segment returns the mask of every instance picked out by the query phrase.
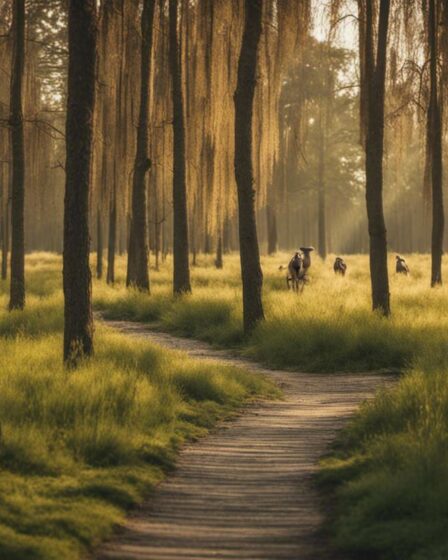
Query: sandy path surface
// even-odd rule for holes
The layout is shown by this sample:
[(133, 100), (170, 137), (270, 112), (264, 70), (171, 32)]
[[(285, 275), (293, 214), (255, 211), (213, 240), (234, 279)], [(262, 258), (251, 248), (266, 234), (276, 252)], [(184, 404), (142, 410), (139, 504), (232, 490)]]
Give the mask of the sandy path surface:
[(284, 400), (262, 402), (250, 406), (234, 420), (222, 424), (219, 429), (200, 441), (185, 447), (180, 455), (175, 472), (157, 488), (153, 496), (130, 516), (124, 529), (98, 551), (97, 559), (193, 560), (204, 559), (335, 560), (325, 540), (318, 532), (323, 519), (320, 501), (311, 479), (317, 467), (317, 462), (344, 423), (361, 401), (373, 395), (375, 389), (391, 380), (391, 376), (372, 374), (312, 374), (271, 370), (222, 350), (215, 350), (205, 343), (153, 331), (140, 324), (125, 322), (107, 322), (113, 327), (132, 336), (142, 337), (160, 346), (184, 351), (194, 358), (236, 365), (268, 376), (281, 386), (284, 392)]

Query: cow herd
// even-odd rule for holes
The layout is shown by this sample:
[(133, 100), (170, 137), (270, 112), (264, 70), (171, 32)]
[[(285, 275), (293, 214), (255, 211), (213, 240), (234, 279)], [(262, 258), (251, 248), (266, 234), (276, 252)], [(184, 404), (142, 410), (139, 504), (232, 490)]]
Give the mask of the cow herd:
[[(291, 259), (287, 267), (282, 265), (278, 268), (283, 271), (286, 267), (286, 277), (287, 288), (291, 289), (295, 292), (301, 292), (308, 281), (308, 271), (311, 266), (311, 252), (315, 249), (312, 247), (301, 247)], [(334, 261), (333, 268), (335, 274), (344, 277), (347, 270), (347, 265), (342, 257), (337, 256)], [(404, 258), (397, 254), (396, 259), (396, 273), (407, 275), (411, 272)]]

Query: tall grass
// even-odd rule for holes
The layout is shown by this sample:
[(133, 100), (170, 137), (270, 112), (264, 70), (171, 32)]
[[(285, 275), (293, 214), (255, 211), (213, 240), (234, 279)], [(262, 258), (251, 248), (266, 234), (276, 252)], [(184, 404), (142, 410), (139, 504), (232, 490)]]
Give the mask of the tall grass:
[(404, 373), (397, 385), (381, 392), (371, 401), (363, 406), (339, 439), (331, 454), (323, 461), (320, 478), (323, 487), (334, 495), (330, 531), (334, 542), (346, 558), (380, 560), (445, 560), (448, 556), (448, 349), (448, 292), (446, 287), (429, 289), (430, 260), (428, 255), (408, 255), (411, 277), (403, 277), (393, 274), (394, 256), (390, 256), (392, 307), (392, 317), (387, 320), (371, 312), (368, 260), (365, 256), (347, 257), (349, 272), (345, 278), (336, 278), (331, 270), (332, 258), (326, 264), (314, 258), (310, 283), (300, 296), (286, 292), (283, 272), (278, 271), (279, 264), (287, 262), (287, 254), (264, 259), (266, 321), (258, 326), (251, 338), (245, 339), (241, 330), (242, 317), (238, 259), (228, 256), (224, 270), (213, 270), (211, 260), (204, 259), (199, 269), (193, 271), (193, 296), (173, 300), (169, 294), (170, 266), (153, 275), (153, 295), (129, 294), (119, 285), (115, 288), (96, 287), (96, 303), (112, 317), (119, 317), (128, 309), (128, 317), (152, 321), (161, 327), (185, 335), (204, 339), (218, 345), (231, 346), (269, 365), (309, 371), (345, 371), (400, 370)]
[[(362, 406), (322, 465), (320, 481), (335, 497), (330, 529), (333, 540), (346, 558), (390, 560), (439, 560), (448, 558), (448, 334), (448, 288), (429, 289), (429, 256), (408, 255), (412, 275), (407, 278), (391, 274), (392, 316), (388, 321), (371, 312), (368, 261), (366, 256), (347, 257), (349, 272), (345, 278), (334, 278), (330, 258), (326, 264), (314, 258), (310, 283), (300, 296), (285, 291), (284, 273), (277, 268), (287, 261), (287, 255), (264, 258), (266, 320), (249, 339), (243, 337), (239, 262), (237, 256), (227, 256), (223, 270), (215, 270), (212, 257), (200, 257), (199, 266), (192, 270), (193, 295), (174, 299), (171, 294), (171, 264), (165, 262), (159, 272), (151, 270), (152, 296), (125, 290), (125, 258), (118, 259), (117, 284), (113, 287), (94, 281), (94, 305), (110, 317), (147, 321), (157, 327), (238, 350), (272, 366), (312, 371), (334, 371), (403, 370), (400, 382)], [(0, 314), (0, 351), (7, 359), (0, 375), (1, 466), (0, 551), (8, 558), (76, 558), (80, 550), (108, 533), (126, 506), (135, 502), (164, 475), (181, 441), (201, 434), (217, 419), (254, 394), (273, 392), (263, 381), (232, 369), (204, 366), (99, 328), (96, 357), (77, 372), (68, 375), (60, 366), (61, 324), (60, 262), (56, 256), (41, 254), (28, 258), (28, 306), (25, 314)], [(6, 306), (6, 286), (0, 283), (1, 305)]]
[(335, 492), (336, 510), (332, 518), (331, 531), (336, 545), (351, 558), (363, 558), (411, 560), (441, 560), (448, 557), (448, 411), (448, 370), (426, 372), (416, 368), (404, 377), (396, 388), (383, 391), (370, 403), (365, 404), (341, 436), (331, 456), (322, 462), (321, 481)]
[[(211, 258), (203, 257), (202, 266), (192, 269), (193, 295), (177, 299), (171, 296), (171, 265), (167, 262), (159, 272), (152, 271), (152, 295), (130, 292), (124, 286), (125, 260), (118, 261), (118, 284), (112, 288), (102, 283), (94, 286), (95, 305), (111, 318), (125, 318), (150, 322), (172, 332), (205, 340), (219, 346), (233, 347), (270, 366), (311, 371), (368, 371), (382, 369), (396, 370), (405, 368), (424, 352), (437, 352), (444, 340), (444, 333), (448, 326), (448, 293), (446, 288), (429, 290), (429, 257), (425, 255), (412, 255), (407, 258), (411, 268), (411, 276), (406, 278), (391, 274), (392, 317), (389, 321), (371, 312), (368, 260), (366, 256), (354, 256), (347, 259), (349, 270), (345, 278), (334, 277), (331, 257), (324, 264), (318, 257), (313, 260), (310, 283), (300, 296), (287, 291), (284, 272), (278, 270), (280, 264), (287, 262), (288, 256), (266, 257), (262, 261), (265, 280), (264, 298), (267, 318), (248, 340), (243, 337), (239, 261), (237, 255), (227, 256), (224, 270), (215, 270)], [(393, 270), (394, 258), (392, 254), (389, 267)]]
[(141, 500), (174, 463), (176, 453), (182, 443), (201, 436), (220, 419), (230, 414), (248, 398), (278, 394), (277, 390), (261, 377), (252, 375), (240, 369), (194, 361), (179, 353), (159, 348), (142, 340), (132, 339), (97, 325), (95, 356), (75, 371), (66, 371), (62, 365), (62, 303), (58, 260), (48, 255), (29, 258), (27, 263), (28, 297), (26, 311), (9, 314), (6, 310), (7, 298), (5, 285), (0, 283), (0, 353), (2, 357), (0, 377), (0, 557), (10, 560), (26, 559), (67, 560), (79, 558), (88, 548), (109, 534), (115, 524), (122, 520), (125, 509)]

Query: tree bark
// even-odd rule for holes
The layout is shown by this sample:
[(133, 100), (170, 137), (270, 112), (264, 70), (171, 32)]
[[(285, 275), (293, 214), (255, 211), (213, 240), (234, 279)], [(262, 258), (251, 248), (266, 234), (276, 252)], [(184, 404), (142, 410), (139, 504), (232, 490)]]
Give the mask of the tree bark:
[(24, 208), (25, 186), (25, 159), (23, 113), (23, 81), (25, 57), (25, 0), (14, 0), (13, 7), (12, 33), (13, 37), (10, 95), (10, 117), (9, 122), (10, 130), (12, 166), (11, 213), (11, 272), (9, 309), (23, 309), (25, 305), (25, 258), (24, 235)]
[(273, 176), (274, 177), (273, 181), (268, 188), (267, 193), (266, 215), (268, 255), (271, 255), (277, 253), (278, 243), (277, 218), (277, 199), (276, 184), (275, 180), (278, 175), (279, 164), (277, 160), (274, 165)]
[(380, 0), (376, 64), (374, 60), (373, 38), (374, 34), (373, 9), (371, 1), (366, 3), (365, 56), (365, 70), (367, 105), (366, 140), (365, 148), (366, 156), (366, 199), (370, 245), (370, 266), (373, 310), (377, 310), (385, 316), (390, 315), (390, 300), (387, 261), (387, 240), (383, 206), (383, 153), (384, 131), (384, 105), (387, 44), (390, 4), (389, 0)]
[(103, 229), (101, 213), (99, 206), (97, 212), (97, 263), (96, 270), (98, 279), (101, 279), (103, 274)]
[(8, 186), (3, 185), (3, 192), (4, 200), (2, 206), (2, 253), (1, 272), (1, 276), (2, 280), (7, 280), (8, 262), (8, 257), (10, 241), (10, 178), (8, 178)]
[(169, 57), (172, 82), (173, 128), (173, 261), (174, 265), (173, 280), (173, 294), (181, 294), (187, 292), (191, 292), (189, 262), (188, 229), (186, 184), (185, 138), (184, 109), (183, 105), (181, 60), (177, 30), (178, 8), (178, 0), (169, 0)]
[(4, 208), (4, 194), (2, 190), (4, 185), (1, 185), (0, 188), (1, 197), (0, 202), (0, 238), (2, 250), (1, 274), (2, 280), (6, 279), (6, 270), (4, 275), (3, 267), (5, 258), (4, 259), (5, 237), (6, 232), (5, 223), (5, 218), (6, 214)]
[(204, 247), (203, 252), (208, 255), (212, 252), (212, 248), (211, 237), (207, 230), (208, 227), (207, 220), (204, 227)]
[(116, 240), (116, 235), (117, 213), (115, 191), (111, 202), (111, 207), (109, 211), (109, 221), (108, 244), (108, 254), (107, 277), (107, 284), (114, 284), (115, 280), (115, 262)]
[(90, 241), (89, 236), (89, 196), (91, 185), (91, 161), (92, 157), (96, 72), (95, 68), (97, 31), (96, 26), (96, 0), (71, 0), (69, 4), (69, 23), (68, 28), (69, 42), (68, 89), (66, 131), (66, 176), (64, 216), (63, 284), (65, 301), (64, 326), (64, 361), (69, 366), (76, 366), (82, 358), (93, 354), (93, 324), (91, 302), (91, 274), (89, 264)]
[(160, 265), (159, 267), (160, 259), (161, 237), (161, 223), (159, 220), (155, 225), (155, 245), (154, 249), (155, 255), (155, 270), (159, 272)]
[(255, 91), (258, 48), (262, 27), (262, 0), (245, 0), (245, 19), (243, 36), (238, 65), (237, 85), (234, 96), (235, 110), (235, 158), (234, 163), (238, 197), (240, 256), (242, 277), (243, 299), (243, 312), (244, 330), (247, 335), (252, 331), (258, 322), (264, 318), (262, 299), (262, 287), (263, 279), (260, 262), (255, 213), (255, 200), (254, 179), (252, 155), (252, 128), (254, 95)]
[(278, 244), (277, 225), (277, 221), (276, 210), (275, 206), (271, 203), (266, 205), (267, 227), (268, 254), (271, 255), (276, 253)]
[(168, 230), (165, 220), (162, 224), (161, 233), (161, 256), (162, 262), (165, 262), (167, 257), (169, 248), (168, 249), (167, 228)]
[(217, 246), (216, 253), (215, 265), (217, 269), (222, 269), (223, 267), (223, 249), (222, 236), (221, 229), (218, 234)]
[(161, 243), (161, 225), (162, 221), (159, 215), (159, 199), (157, 186), (154, 191), (154, 244), (155, 266), (155, 270), (159, 272), (159, 259)]
[(192, 261), (192, 265), (194, 268), (197, 264), (197, 226), (196, 228), (197, 222), (196, 218), (197, 214), (197, 201), (196, 196), (193, 203), (193, 209), (191, 219), (191, 243)]
[(430, 57), (430, 97), (428, 111), (428, 140), (430, 155), (430, 169), (432, 193), (432, 226), (431, 249), (431, 286), (442, 285), (442, 263), (444, 228), (443, 183), (442, 144), (442, 133), (440, 99), (437, 68), (438, 64), (438, 44), (437, 9), (435, 0), (429, 0), (428, 13), (428, 38)]
[(132, 211), (130, 223), (130, 230), (128, 251), (127, 286), (132, 286), (144, 291), (150, 291), (149, 275), (147, 199), (146, 186), (146, 177), (151, 165), (148, 154), (149, 95), (151, 56), (153, 37), (153, 23), (156, 0), (144, 0), (141, 18), (141, 71), (139, 119), (137, 133), (137, 144), (133, 178), (132, 195)]
[(231, 226), (229, 217), (227, 215), (224, 219), (223, 228), (222, 239), (223, 237), (223, 253), (226, 254), (230, 253), (231, 247)]

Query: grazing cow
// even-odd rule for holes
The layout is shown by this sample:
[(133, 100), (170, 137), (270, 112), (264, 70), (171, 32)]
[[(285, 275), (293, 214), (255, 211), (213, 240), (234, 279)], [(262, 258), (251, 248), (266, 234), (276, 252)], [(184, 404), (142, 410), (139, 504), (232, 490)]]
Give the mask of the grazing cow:
[(340, 257), (336, 257), (335, 261), (333, 266), (335, 274), (339, 274), (343, 276), (345, 276), (346, 270), (347, 270), (347, 266), (344, 260)]
[(404, 258), (399, 255), (396, 255), (396, 273), (401, 274), (407, 275), (411, 272)]

